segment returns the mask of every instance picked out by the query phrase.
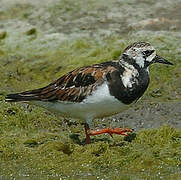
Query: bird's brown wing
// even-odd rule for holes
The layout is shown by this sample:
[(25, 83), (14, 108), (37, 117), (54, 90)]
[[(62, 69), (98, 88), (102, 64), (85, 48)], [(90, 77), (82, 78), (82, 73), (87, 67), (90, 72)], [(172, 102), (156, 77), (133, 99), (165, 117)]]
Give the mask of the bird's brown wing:
[(80, 102), (84, 100), (89, 94), (90, 96), (93, 90), (94, 90), (100, 85), (104, 82), (107, 73), (113, 71), (117, 68), (111, 65), (112, 64), (108, 62), (106, 63), (98, 64), (81, 68), (76, 69), (64, 75), (54, 82), (43, 88), (33, 90), (20, 93), (7, 95), (6, 100), (9, 101), (29, 101), (33, 100), (48, 101), (56, 101), (58, 100), (63, 101), (76, 102)]

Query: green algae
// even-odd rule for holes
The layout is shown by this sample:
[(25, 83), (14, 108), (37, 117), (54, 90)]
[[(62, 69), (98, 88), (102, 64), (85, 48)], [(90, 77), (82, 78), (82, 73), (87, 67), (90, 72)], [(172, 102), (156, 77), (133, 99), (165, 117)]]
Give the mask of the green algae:
[[(93, 177), (108, 178), (112, 177), (117, 179), (127, 177), (130, 179), (133, 174), (137, 179), (142, 178), (171, 177), (171, 175), (176, 173), (179, 174), (181, 169), (180, 159), (181, 157), (180, 145), (181, 129), (177, 130), (168, 126), (164, 126), (159, 129), (147, 130), (143, 130), (136, 134), (136, 138), (130, 142), (128, 142), (121, 138), (116, 136), (108, 142), (108, 141), (98, 141), (88, 145), (80, 145), (73, 142), (69, 139), (62, 139), (62, 127), (59, 127), (59, 132), (55, 132), (51, 133), (40, 126), (40, 127), (35, 126), (34, 128), (29, 130), (17, 127), (15, 124), (11, 124), (13, 130), (5, 133), (5, 131), (1, 137), (0, 147), (1, 165), (1, 175), (10, 175), (12, 172), (14, 177), (18, 177), (24, 174), (28, 175), (30, 177), (34, 177), (35, 174), (39, 176), (44, 176), (68, 178)], [(7, 165), (8, 161), (12, 164)]]

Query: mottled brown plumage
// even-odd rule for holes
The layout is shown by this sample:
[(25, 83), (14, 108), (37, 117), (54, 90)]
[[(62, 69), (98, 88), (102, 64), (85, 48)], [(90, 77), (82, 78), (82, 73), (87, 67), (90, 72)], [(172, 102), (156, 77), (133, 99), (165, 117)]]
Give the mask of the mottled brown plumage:
[[(7, 100), (11, 101), (28, 101), (32, 100), (51, 101), (59, 101), (80, 102), (88, 96), (91, 95), (94, 90), (103, 83), (108, 73), (112, 73), (114, 71), (118, 71), (117, 67), (116, 66), (118, 62), (105, 62), (107, 63), (96, 64), (94, 65), (81, 68), (78, 68), (64, 75), (57, 80), (47, 86), (43, 88), (38, 89), (24, 92), (17, 94), (11, 94), (7, 96)], [(11, 99), (13, 95), (13, 99), (11, 100)]]

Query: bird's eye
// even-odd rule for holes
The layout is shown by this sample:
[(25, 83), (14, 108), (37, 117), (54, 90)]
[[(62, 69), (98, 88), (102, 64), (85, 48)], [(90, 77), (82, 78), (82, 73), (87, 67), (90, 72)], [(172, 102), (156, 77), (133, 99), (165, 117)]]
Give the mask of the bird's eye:
[(144, 55), (148, 56), (147, 57), (151, 55), (154, 51), (155, 50), (146, 50), (145, 52), (144, 50)]

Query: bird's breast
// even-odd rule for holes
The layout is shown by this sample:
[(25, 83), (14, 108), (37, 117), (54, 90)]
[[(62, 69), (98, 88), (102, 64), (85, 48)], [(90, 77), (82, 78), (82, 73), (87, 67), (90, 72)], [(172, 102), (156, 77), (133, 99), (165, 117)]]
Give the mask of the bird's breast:
[(135, 70), (125, 69), (125, 71), (121, 74), (122, 73), (113, 74), (115, 75), (108, 79), (109, 82), (108, 82), (110, 93), (113, 96), (120, 101), (125, 104), (130, 104), (141, 97), (143, 95), (147, 88), (149, 83), (149, 75), (147, 71), (141, 71), (139, 72)]

